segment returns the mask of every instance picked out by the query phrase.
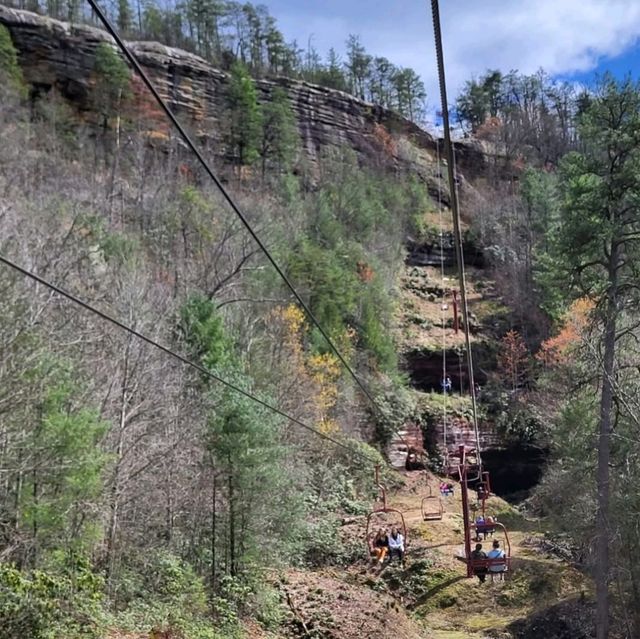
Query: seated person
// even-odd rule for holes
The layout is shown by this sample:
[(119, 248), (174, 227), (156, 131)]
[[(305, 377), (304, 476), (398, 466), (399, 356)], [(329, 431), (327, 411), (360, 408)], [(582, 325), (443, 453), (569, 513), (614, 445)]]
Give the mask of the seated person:
[(379, 564), (383, 563), (389, 551), (389, 539), (385, 531), (381, 528), (380, 528), (373, 539), (372, 552), (375, 556), (375, 560)]
[(488, 568), (488, 573), (503, 573), (507, 568), (506, 561), (498, 561), (501, 560), (505, 560), (506, 558), (505, 552), (500, 547), (500, 543), (498, 540), (494, 540), (492, 546), (492, 550), (488, 553), (487, 557), (490, 561)]
[(403, 536), (395, 526), (391, 528), (391, 532), (388, 537), (389, 549), (389, 560), (392, 561), (393, 557), (397, 555), (401, 563), (404, 562), (404, 557), (405, 551), (404, 540)]
[(493, 536), (496, 529), (495, 523), (498, 519), (491, 516), (487, 516), (485, 520), (485, 525), (484, 534), (486, 540), (487, 534)]
[[(471, 552), (471, 559), (475, 562), (479, 562), (487, 559), (487, 555), (482, 549), (482, 544), (478, 543), (475, 548), (475, 550)], [(473, 565), (473, 572), (479, 579), (480, 583), (484, 583), (486, 579), (487, 569), (487, 565)]]
[(484, 517), (480, 515), (480, 516), (476, 517), (475, 521), (476, 537), (477, 542), (481, 539), (480, 534), (484, 533), (486, 539), (485, 525), (485, 521)]

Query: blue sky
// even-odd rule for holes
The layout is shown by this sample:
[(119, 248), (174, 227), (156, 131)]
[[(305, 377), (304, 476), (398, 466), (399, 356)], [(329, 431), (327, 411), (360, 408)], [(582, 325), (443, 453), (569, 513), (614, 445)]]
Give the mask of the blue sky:
[[(594, 73), (610, 70), (621, 77), (630, 71), (640, 77), (640, 0), (440, 0), (449, 91), (452, 97), (468, 78), (481, 74), (486, 68), (498, 68), (505, 72), (514, 69), (531, 74), (541, 67), (558, 77), (588, 84)], [(396, 64), (415, 68), (423, 76), (432, 108), (437, 100), (437, 94), (430, 4), (429, 0), (262, 0), (268, 7), (288, 39), (297, 38), (301, 46), (306, 48), (309, 37), (322, 54), (332, 45), (340, 52), (349, 33), (357, 33), (370, 52), (388, 57)]]

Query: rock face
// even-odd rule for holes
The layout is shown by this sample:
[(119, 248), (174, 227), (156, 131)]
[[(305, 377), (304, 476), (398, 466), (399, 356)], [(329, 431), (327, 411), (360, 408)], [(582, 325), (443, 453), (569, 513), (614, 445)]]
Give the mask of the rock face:
[[(365, 165), (384, 165), (416, 171), (434, 189), (439, 178), (434, 176), (435, 142), (431, 135), (413, 123), (392, 112), (342, 92), (282, 77), (257, 81), (260, 100), (267, 100), (275, 85), (287, 91), (296, 118), (303, 151), (303, 159), (313, 167), (321, 153), (345, 146), (355, 151)], [(0, 6), (0, 22), (8, 28), (17, 50), (25, 78), (37, 92), (47, 92), (53, 89), (72, 102), (81, 113), (89, 113), (91, 109), (91, 88), (94, 81), (93, 69), (96, 47), (103, 42), (113, 42), (103, 30), (83, 25), (70, 24), (25, 11)], [(150, 42), (129, 42), (128, 45), (176, 115), (199, 137), (209, 140), (215, 153), (221, 157), (224, 153), (221, 143), (222, 121), (229, 77), (227, 73), (213, 67), (201, 58), (185, 51)], [(149, 108), (149, 125), (160, 132), (167, 132), (165, 117)], [(137, 86), (138, 92), (147, 92), (143, 87)]]

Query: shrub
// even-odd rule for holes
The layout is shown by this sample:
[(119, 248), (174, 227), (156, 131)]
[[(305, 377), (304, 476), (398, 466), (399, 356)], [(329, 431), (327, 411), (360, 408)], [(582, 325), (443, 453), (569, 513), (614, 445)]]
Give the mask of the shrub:
[(67, 639), (90, 639), (100, 637), (104, 619), (101, 606), (101, 596), (102, 580), (92, 572), (86, 560), (77, 560), (73, 566), (68, 565), (66, 572), (61, 574), (38, 570), (26, 574), (10, 564), (0, 564), (0, 639), (14, 639), (21, 637), (32, 639), (56, 639), (63, 636)]

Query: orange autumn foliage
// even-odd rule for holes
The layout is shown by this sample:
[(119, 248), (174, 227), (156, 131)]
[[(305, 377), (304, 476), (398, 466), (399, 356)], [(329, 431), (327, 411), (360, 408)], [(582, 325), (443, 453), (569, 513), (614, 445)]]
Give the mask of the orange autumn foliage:
[(373, 133), (374, 137), (385, 154), (391, 157), (395, 157), (397, 153), (397, 146), (395, 140), (383, 124), (375, 123)]
[(572, 303), (569, 309), (565, 314), (562, 321), (562, 326), (558, 334), (544, 341), (535, 356), (536, 360), (547, 366), (560, 366), (568, 362), (572, 352), (581, 342), (588, 326), (591, 313), (595, 306), (593, 300), (586, 298), (580, 298)]

